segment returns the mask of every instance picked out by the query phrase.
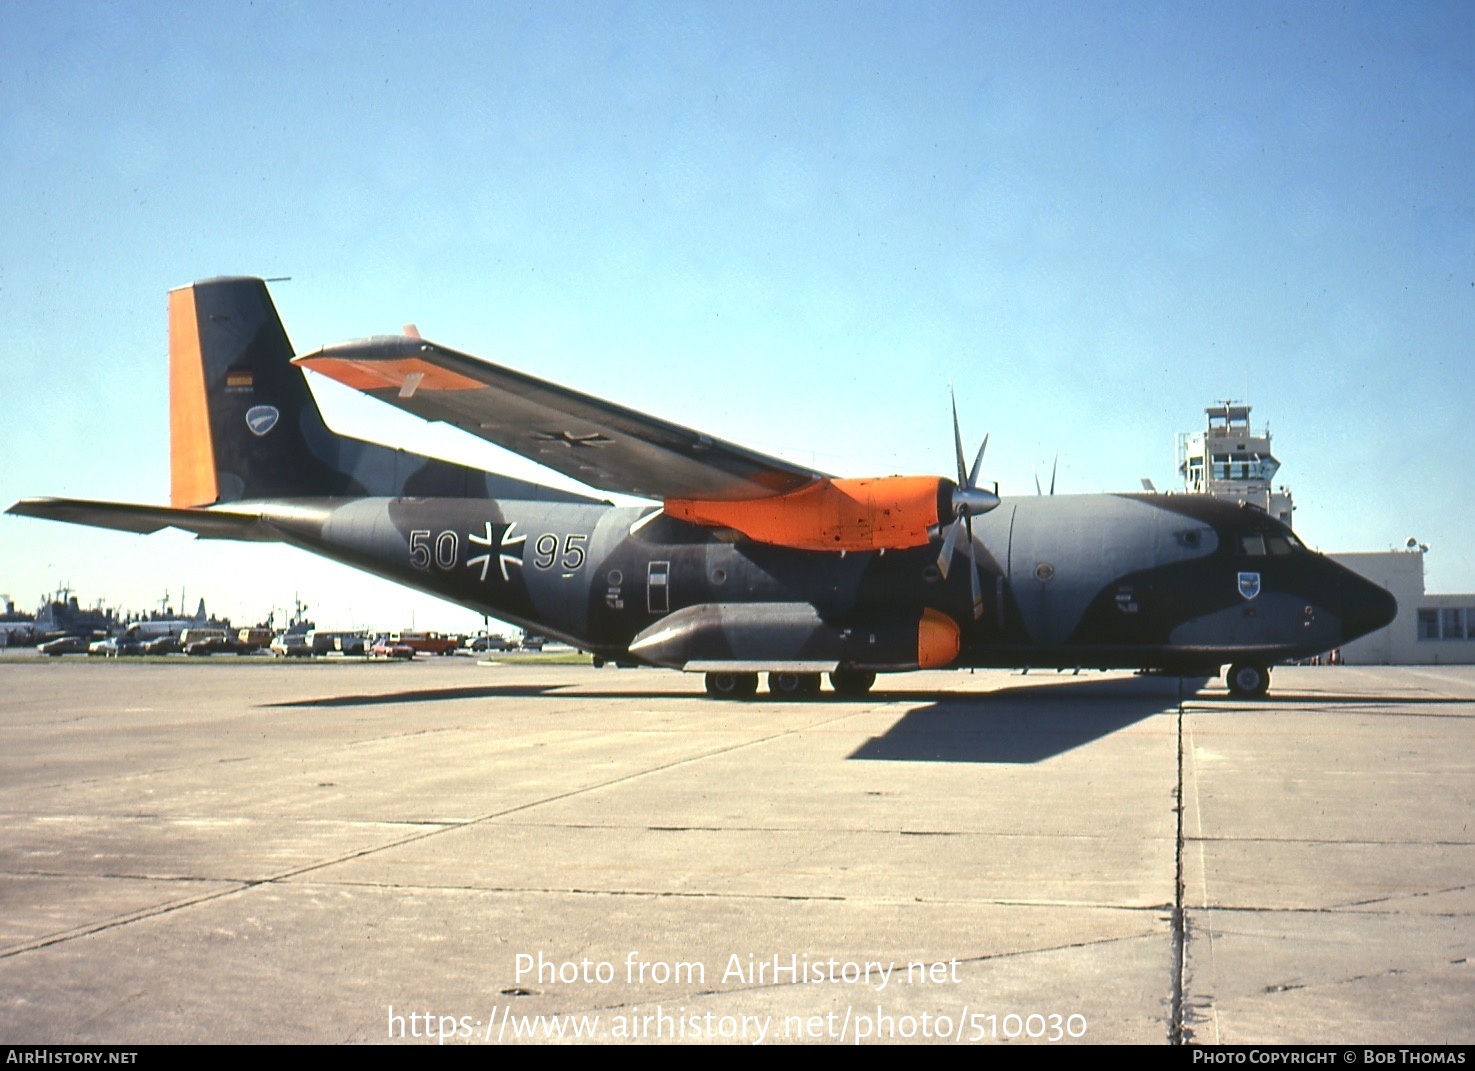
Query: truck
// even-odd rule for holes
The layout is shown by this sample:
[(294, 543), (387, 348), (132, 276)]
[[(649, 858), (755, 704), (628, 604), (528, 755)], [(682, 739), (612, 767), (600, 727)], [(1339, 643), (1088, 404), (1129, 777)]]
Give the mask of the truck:
[(398, 631), (390, 634), (391, 643), (407, 645), (418, 653), (428, 653), (440, 655), (449, 655), (461, 645), (461, 638), (436, 632), (414, 631)]

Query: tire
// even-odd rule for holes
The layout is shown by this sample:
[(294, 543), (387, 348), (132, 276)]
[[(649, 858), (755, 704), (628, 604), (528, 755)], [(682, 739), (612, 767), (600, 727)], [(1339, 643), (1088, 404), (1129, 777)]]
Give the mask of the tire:
[(768, 692), (777, 699), (792, 700), (808, 699), (818, 695), (820, 688), (820, 675), (816, 673), (770, 672), (768, 676)]
[(710, 672), (705, 675), (705, 686), (708, 696), (720, 699), (734, 699), (738, 700), (751, 698), (756, 694), (758, 683), (757, 673), (731, 672)]
[(1269, 669), (1263, 665), (1254, 663), (1238, 663), (1230, 666), (1226, 679), (1230, 694), (1238, 698), (1261, 698), (1267, 693), (1269, 684)]
[(830, 673), (830, 683), (836, 695), (842, 697), (860, 697), (866, 695), (874, 684), (877, 675), (873, 672), (856, 670), (837, 670)]

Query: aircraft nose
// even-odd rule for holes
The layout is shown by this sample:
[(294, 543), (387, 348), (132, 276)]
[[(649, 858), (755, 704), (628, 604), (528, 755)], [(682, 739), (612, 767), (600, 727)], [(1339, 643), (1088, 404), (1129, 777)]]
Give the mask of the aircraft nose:
[(1397, 613), (1397, 602), (1389, 591), (1348, 570), (1342, 580), (1342, 619), (1345, 642), (1367, 634), (1385, 626), (1392, 622)]

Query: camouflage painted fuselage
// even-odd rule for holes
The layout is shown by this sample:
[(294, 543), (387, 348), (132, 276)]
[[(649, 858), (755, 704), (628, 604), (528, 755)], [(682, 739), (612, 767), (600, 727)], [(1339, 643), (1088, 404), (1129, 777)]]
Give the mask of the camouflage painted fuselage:
[(394, 498), (243, 503), (290, 543), (576, 645), (608, 659), (689, 668), (692, 664), (834, 662), (846, 668), (888, 670), (916, 667), (916, 621), (929, 609), (959, 623), (962, 666), (1131, 667), (1207, 670), (1245, 658), (1264, 663), (1323, 652), (1386, 622), (1394, 612), (1388, 593), (1299, 544), (1286, 528), (1259, 511), (1200, 496), (1092, 495), (1009, 499), (973, 523), (984, 601), (975, 617), (964, 555), (944, 579), (938, 569), (936, 544), (903, 551), (840, 554), (773, 547), (665, 517), (654, 508), (490, 500)]
[[(284, 541), (590, 650), (601, 658), (705, 672), (713, 695), (751, 695), (760, 671), (779, 694), (814, 694), (822, 671), (844, 695), (863, 691), (880, 671), (942, 666), (1141, 667), (1213, 672), (1232, 662), (1231, 689), (1262, 694), (1272, 662), (1325, 651), (1390, 622), (1397, 608), (1388, 593), (1302, 546), (1287, 528), (1260, 511), (1197, 495), (1097, 495), (998, 499), (975, 485), (979, 459), (966, 479), (956, 422), (959, 486), (938, 478), (841, 481), (409, 336), (342, 344), (296, 359), (262, 279), (222, 277), (170, 292), (171, 506), (27, 498), (9, 513), (144, 533), (171, 526), (208, 538)], [(662, 498), (683, 521), (655, 506), (630, 508), (343, 436), (327, 427), (296, 360), (303, 360), (382, 400), (457, 426), (604, 490)], [(971, 522), (972, 545), (958, 541)]]

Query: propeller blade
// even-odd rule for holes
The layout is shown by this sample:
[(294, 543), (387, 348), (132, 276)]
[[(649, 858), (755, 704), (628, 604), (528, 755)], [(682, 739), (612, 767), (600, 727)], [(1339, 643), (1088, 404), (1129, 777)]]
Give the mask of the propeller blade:
[(966, 485), (966, 465), (961, 436), (959, 420), (956, 405), (955, 395), (952, 395), (952, 412), (955, 436), (955, 443), (958, 479), (960, 485)]
[(942, 578), (946, 580), (951, 564), (952, 556), (956, 546), (960, 524), (955, 520), (948, 527), (937, 565)]
[(973, 614), (975, 620), (981, 619), (983, 607), (981, 584), (976, 556), (976, 549), (971, 526), (971, 517), (966, 522), (968, 529), (969, 560)]
[(966, 530), (972, 599), (975, 619), (982, 616), (982, 593), (971, 516), (991, 510), (999, 504), (996, 484), (992, 493), (978, 489), (978, 481), (989, 438), (985, 435), (970, 470), (966, 465), (955, 393), (949, 384), (950, 391), (958, 481), (952, 493), (953, 520), (947, 526), (937, 564), (942, 579), (947, 578), (961, 532)]
[(1043, 494), (1038, 476), (1037, 470), (1032, 470), (1036, 486), (1037, 496), (1038, 497), (1042, 496)]
[(1050, 494), (1052, 497), (1055, 493), (1056, 477), (1058, 466), (1058, 451), (1052, 464), (1052, 470), (1050, 484)]
[(971, 489), (976, 488), (982, 462), (990, 437), (986, 434), (968, 476), (967, 482), (966, 486)]

